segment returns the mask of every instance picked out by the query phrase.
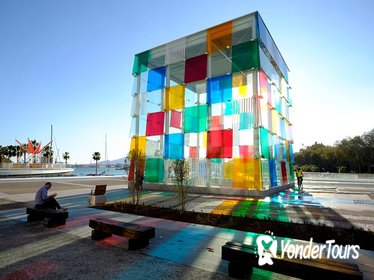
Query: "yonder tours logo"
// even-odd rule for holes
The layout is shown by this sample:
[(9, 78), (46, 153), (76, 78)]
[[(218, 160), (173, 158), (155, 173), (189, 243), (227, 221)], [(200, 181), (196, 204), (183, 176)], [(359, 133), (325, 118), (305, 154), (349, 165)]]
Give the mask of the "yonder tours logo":
[[(297, 259), (318, 259), (322, 258), (335, 259), (351, 259), (349, 258), (357, 259), (359, 256), (359, 245), (341, 245), (335, 244), (335, 240), (328, 240), (323, 244), (313, 244), (313, 238), (310, 238), (310, 241), (306, 244), (300, 244), (296, 243), (291, 240), (280, 240), (281, 250), (279, 258)], [(256, 241), (258, 256), (258, 265), (262, 266), (266, 264), (270, 265), (274, 264), (272, 258), (277, 258), (277, 249), (278, 243), (274, 236), (267, 235), (263, 235), (258, 237)]]

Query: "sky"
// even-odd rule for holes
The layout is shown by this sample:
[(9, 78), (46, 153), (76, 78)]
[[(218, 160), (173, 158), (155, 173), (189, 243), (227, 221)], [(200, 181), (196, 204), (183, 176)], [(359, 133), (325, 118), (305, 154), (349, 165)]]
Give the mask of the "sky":
[(112, 160), (125, 157), (129, 151), (131, 116), (131, 94), (133, 83), (132, 71), (134, 55), (160, 45), (258, 10), (261, 15), (290, 70), (290, 79), (294, 106), (290, 112), (293, 125), (294, 150), (319, 142), (331, 146), (337, 140), (362, 134), (374, 128), (374, 88), (373, 84), (374, 40), (374, 0), (315, 0), (311, 1), (247, 0), (191, 0), (187, 1), (167, 0), (145, 0), (141, 1), (105, 0), (0, 0), (0, 146), (15, 145), (15, 139), (25, 143), (29, 137), (46, 144), (50, 141), (50, 129), (52, 124), (55, 153), (61, 161), (63, 152), (70, 152), (69, 163), (90, 163), (94, 152), (100, 152), (103, 160), (105, 153), (105, 137), (107, 145), (107, 159)]

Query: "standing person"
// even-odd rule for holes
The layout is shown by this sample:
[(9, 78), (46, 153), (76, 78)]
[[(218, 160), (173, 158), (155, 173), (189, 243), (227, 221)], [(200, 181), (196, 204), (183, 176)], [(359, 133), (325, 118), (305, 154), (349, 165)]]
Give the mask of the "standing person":
[(55, 198), (58, 194), (54, 193), (52, 195), (48, 195), (48, 191), (52, 186), (51, 182), (46, 182), (37, 192), (35, 196), (35, 207), (39, 209), (48, 208), (52, 209), (56, 209), (65, 211), (67, 210), (66, 208), (62, 208)]
[(299, 191), (303, 192), (302, 181), (303, 183), (303, 175), (302, 171), (298, 166), (296, 169), (297, 184), (298, 184)]

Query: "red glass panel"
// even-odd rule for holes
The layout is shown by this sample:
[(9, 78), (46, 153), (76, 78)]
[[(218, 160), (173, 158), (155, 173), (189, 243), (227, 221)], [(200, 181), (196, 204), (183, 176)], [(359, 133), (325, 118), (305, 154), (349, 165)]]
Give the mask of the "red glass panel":
[(219, 130), (215, 131), (208, 131), (208, 135), (207, 139), (208, 141), (207, 154), (207, 158), (230, 158), (232, 157), (232, 153), (233, 135), (232, 130)]
[(172, 110), (171, 112), (170, 121), (170, 126), (176, 128), (180, 129), (181, 127), (181, 114), (182, 114), (181, 112)]
[(162, 135), (164, 131), (164, 112), (158, 112), (154, 113), (149, 113), (147, 116), (146, 132), (146, 136)]
[(190, 83), (196, 81), (205, 79), (207, 76), (207, 56), (206, 54), (195, 57), (186, 60), (185, 69), (185, 83)]

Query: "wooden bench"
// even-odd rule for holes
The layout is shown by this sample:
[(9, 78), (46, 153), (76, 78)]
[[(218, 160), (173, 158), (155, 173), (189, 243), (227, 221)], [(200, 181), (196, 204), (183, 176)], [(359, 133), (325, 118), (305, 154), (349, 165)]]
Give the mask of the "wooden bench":
[(142, 226), (137, 224), (127, 223), (109, 219), (101, 218), (97, 218), (95, 219), (90, 219), (89, 224), (90, 227), (93, 228), (91, 236), (93, 240), (98, 240), (103, 239), (112, 235), (113, 234), (129, 238), (128, 249), (131, 250), (135, 250), (143, 248), (149, 245), (149, 239), (155, 237), (155, 227)]
[(106, 191), (107, 185), (96, 185), (94, 190), (91, 190), (91, 192), (88, 198), (88, 202), (89, 206), (95, 206), (97, 205), (106, 203), (107, 200), (105, 195)]
[[(229, 261), (228, 270), (229, 277), (238, 278), (242, 278), (251, 274), (254, 267), (294, 277), (298, 277), (304, 279), (363, 279), (363, 276), (357, 265), (345, 263), (330, 259), (290, 259), (286, 256), (283, 258), (272, 258), (273, 264), (261, 266), (258, 265), (258, 257), (256, 247), (236, 242), (228, 242), (222, 246), (222, 259)], [(281, 253), (276, 253), (278, 257)]]
[(39, 209), (34, 207), (30, 208), (26, 208), (26, 214), (28, 214), (27, 218), (27, 222), (31, 222), (35, 221), (44, 220), (46, 217), (48, 220), (48, 227), (55, 227), (60, 225), (64, 225), (66, 224), (66, 220), (68, 217), (68, 211), (56, 210), (47, 208), (43, 209)]

